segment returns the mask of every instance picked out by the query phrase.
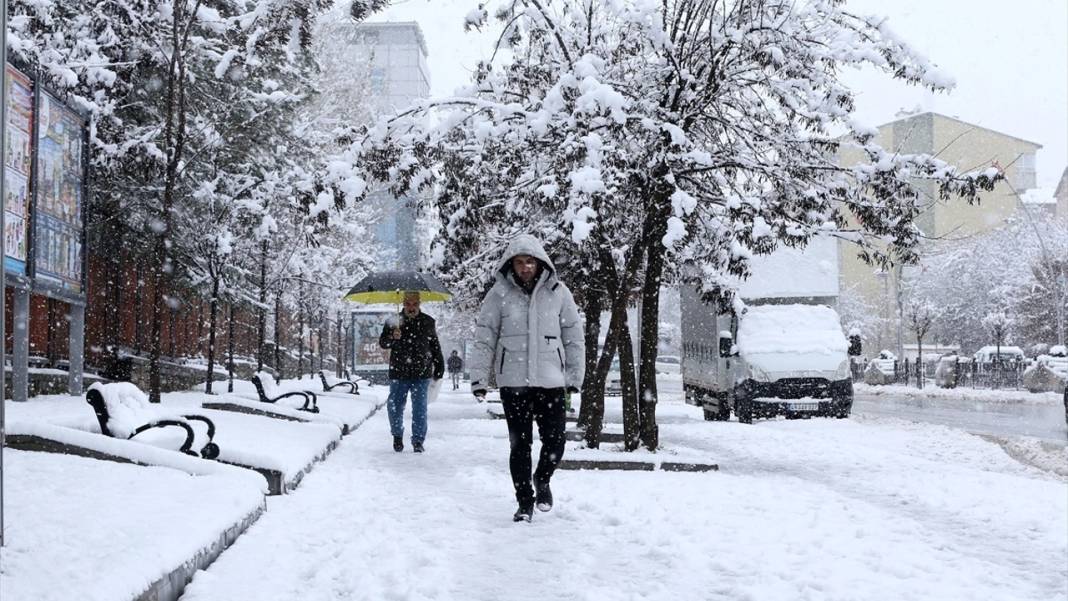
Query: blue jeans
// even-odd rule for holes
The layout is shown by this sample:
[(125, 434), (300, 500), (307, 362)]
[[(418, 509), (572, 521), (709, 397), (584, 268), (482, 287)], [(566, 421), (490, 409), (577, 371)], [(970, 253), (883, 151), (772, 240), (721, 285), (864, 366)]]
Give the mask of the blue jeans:
[(390, 381), (390, 389), (387, 406), (391, 432), (394, 437), (403, 437), (404, 433), (403, 418), (409, 392), (412, 400), (412, 443), (422, 443), (425, 439), (427, 431), (427, 395), (430, 379), (397, 379)]

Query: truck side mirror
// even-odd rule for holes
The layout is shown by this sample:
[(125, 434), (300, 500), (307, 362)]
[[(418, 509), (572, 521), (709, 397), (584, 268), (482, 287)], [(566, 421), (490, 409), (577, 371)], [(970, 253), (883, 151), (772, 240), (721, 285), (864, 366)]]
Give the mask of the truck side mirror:
[(719, 339), (719, 356), (726, 359), (732, 355), (733, 338), (729, 332), (721, 332)]

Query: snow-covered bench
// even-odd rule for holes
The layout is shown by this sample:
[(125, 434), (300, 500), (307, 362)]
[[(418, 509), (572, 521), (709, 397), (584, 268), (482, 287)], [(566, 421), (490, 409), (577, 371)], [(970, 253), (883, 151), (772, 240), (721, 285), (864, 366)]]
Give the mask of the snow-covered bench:
[(357, 383), (349, 380), (339, 380), (327, 377), (324, 371), (320, 370), (319, 375), (322, 382), (324, 392), (329, 392), (336, 388), (343, 388), (347, 387), (349, 392), (354, 395), (359, 395)]
[(314, 392), (308, 391), (302, 391), (280, 392), (278, 389), (273, 377), (268, 373), (264, 372), (258, 372), (252, 376), (251, 380), (256, 389), (260, 401), (266, 403), (277, 403), (280, 399), (295, 397), (302, 397), (304, 400), (303, 404), (297, 409), (313, 413), (319, 413), (317, 402), (317, 398)]
[[(178, 450), (183, 453), (214, 460), (219, 454), (219, 447), (214, 443), (215, 425), (209, 418), (199, 415), (185, 415), (166, 412), (150, 404), (146, 395), (135, 384), (124, 382), (107, 384), (95, 383), (87, 390), (86, 400), (95, 412), (102, 434), (110, 437), (130, 439), (146, 431), (158, 428), (175, 427), (184, 431), (185, 438)], [(207, 426), (207, 441), (197, 440), (197, 433), (189, 421), (202, 422)], [(200, 451), (192, 450), (196, 446)]]

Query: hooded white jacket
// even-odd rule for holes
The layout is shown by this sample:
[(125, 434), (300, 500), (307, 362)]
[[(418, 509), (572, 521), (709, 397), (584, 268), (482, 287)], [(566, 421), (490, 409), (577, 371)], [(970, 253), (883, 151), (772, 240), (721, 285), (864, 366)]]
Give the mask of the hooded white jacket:
[[(581, 388), (584, 376), (585, 360), (583, 323), (570, 290), (558, 278), (552, 262), (538, 240), (531, 235), (519, 235), (508, 247), (498, 264), (495, 283), (483, 301), (476, 326), (474, 347), (469, 360), (472, 391), (485, 390), (488, 386), (490, 370), (494, 370), (497, 387)], [(516, 283), (510, 267), (511, 259), (518, 255), (531, 255), (543, 263), (542, 272), (532, 293), (528, 294)]]

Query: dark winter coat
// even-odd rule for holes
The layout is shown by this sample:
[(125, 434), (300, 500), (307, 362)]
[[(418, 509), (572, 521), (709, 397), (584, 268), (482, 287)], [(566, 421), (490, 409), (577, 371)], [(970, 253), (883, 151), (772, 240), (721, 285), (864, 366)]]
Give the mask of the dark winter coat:
[(463, 365), (463, 361), (461, 357), (457, 355), (451, 355), (447, 360), (447, 368), (450, 373), (454, 373), (462, 371)]
[[(498, 387), (581, 388), (584, 376), (585, 360), (583, 323), (570, 290), (557, 277), (554, 265), (538, 240), (528, 235), (519, 235), (509, 246), (496, 266), (496, 282), (483, 301), (476, 323), (475, 339), (468, 365), (474, 391), (487, 389), (491, 369)], [(517, 255), (531, 255), (543, 264), (542, 272), (532, 291), (528, 293), (513, 278), (510, 261)]]
[(401, 338), (395, 341), (392, 336), (395, 325), (386, 324), (380, 336), (380, 347), (390, 349), (389, 379), (441, 379), (444, 374), (444, 360), (436, 332), (435, 319), (421, 312), (415, 318), (405, 317), (402, 312), (400, 319)]

